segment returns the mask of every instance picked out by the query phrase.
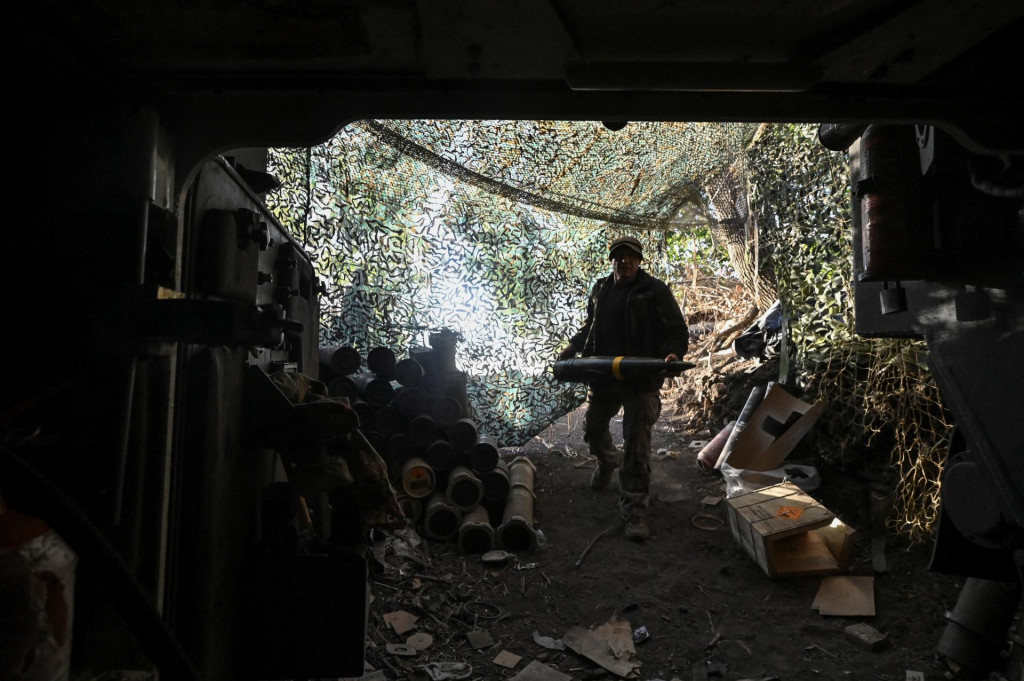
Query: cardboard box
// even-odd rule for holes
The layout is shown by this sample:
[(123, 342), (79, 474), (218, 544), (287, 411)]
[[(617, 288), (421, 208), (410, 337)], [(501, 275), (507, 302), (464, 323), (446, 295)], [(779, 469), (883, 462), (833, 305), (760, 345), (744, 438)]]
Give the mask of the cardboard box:
[(735, 468), (757, 471), (767, 471), (779, 467), (787, 456), (820, 417), (824, 407), (820, 402), (812, 405), (795, 398), (779, 385), (773, 385), (735, 440), (722, 461)]
[(749, 556), (772, 578), (800, 575), (825, 575), (839, 573), (848, 566), (852, 550), (853, 530), (844, 524), (830, 511), (789, 481), (728, 499), (728, 518), (733, 537)]

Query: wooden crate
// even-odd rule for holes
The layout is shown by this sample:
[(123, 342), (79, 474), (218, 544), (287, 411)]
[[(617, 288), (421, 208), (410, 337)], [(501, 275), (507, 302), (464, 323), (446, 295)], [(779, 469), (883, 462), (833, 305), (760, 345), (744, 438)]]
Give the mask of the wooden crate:
[(728, 514), (731, 531), (738, 544), (771, 578), (798, 575), (825, 575), (839, 573), (848, 566), (854, 531), (843, 523), (830, 511), (789, 481), (728, 499)]

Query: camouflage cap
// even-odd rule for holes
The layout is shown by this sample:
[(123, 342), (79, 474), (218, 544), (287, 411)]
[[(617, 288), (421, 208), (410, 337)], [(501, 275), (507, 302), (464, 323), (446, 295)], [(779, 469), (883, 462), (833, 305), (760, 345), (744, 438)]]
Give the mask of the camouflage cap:
[(623, 247), (633, 251), (642, 261), (643, 257), (642, 245), (639, 240), (633, 237), (627, 236), (621, 236), (611, 241), (609, 245), (608, 256), (610, 260), (612, 255), (618, 248)]

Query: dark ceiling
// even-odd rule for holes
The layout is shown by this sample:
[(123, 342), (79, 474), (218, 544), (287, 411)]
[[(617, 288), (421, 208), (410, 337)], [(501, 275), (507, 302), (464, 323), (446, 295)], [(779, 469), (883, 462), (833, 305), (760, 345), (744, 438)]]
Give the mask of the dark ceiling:
[(30, 76), (29, 84), (105, 97), (124, 94), (159, 111), (169, 125), (195, 126), (199, 109), (236, 120), (231, 144), (296, 143), (323, 136), (348, 120), (361, 117), (409, 117), (840, 121), (889, 119), (947, 123), (970, 131), (966, 138), (981, 147), (1024, 149), (1018, 106), (1022, 90), (1024, 4), (1018, 0), (794, 0), (790, 1), (554, 0), (148, 0), (43, 0), (24, 4), (8, 26), (22, 60), (17, 71)]

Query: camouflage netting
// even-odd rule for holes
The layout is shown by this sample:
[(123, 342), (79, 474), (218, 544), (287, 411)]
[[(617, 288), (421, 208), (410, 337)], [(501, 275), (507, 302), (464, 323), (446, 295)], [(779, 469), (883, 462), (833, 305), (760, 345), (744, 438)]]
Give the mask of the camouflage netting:
[(854, 334), (852, 283), (852, 237), (847, 154), (828, 151), (818, 144), (814, 125), (773, 125), (766, 128), (746, 156), (750, 211), (760, 228), (761, 247), (771, 254), (780, 299), (787, 314), (795, 373), (809, 401), (823, 400), (827, 411), (815, 427), (820, 458), (834, 464), (862, 471), (873, 467), (870, 477), (893, 470), (891, 525), (913, 542), (923, 540), (933, 533), (939, 514), (940, 477), (952, 423), (927, 364), (927, 349), (923, 341), (904, 339), (867, 339)]
[(665, 234), (703, 228), (727, 251), (738, 276), (762, 310), (778, 296), (789, 320), (787, 353), (807, 401), (823, 400), (829, 407), (817, 430), (822, 458), (839, 465), (891, 464), (898, 476), (893, 523), (914, 541), (924, 538), (935, 528), (940, 469), (950, 422), (926, 365), (926, 348), (918, 341), (858, 338), (853, 332), (847, 155), (827, 151), (816, 142), (816, 126), (772, 124), (631, 123), (617, 133), (588, 122), (446, 121), (366, 121), (353, 123), (316, 149), (272, 149), (271, 168), (284, 187), (268, 196), (268, 205), (309, 251), (328, 292), (323, 298), (321, 344), (352, 344), (364, 351), (382, 344), (401, 353), (425, 342), (426, 332), (447, 329), (458, 332), (457, 365), (468, 373), (468, 395), (474, 419), (503, 446), (519, 445), (583, 402), (583, 387), (553, 382), (547, 367), (583, 318), (590, 283), (609, 270), (604, 246), (612, 235), (630, 233), (645, 241), (647, 269), (670, 280), (677, 270), (678, 240)]
[(468, 376), (468, 395), (473, 418), (504, 446), (520, 445), (584, 401), (583, 386), (554, 382), (547, 367), (583, 320), (587, 293), (594, 280), (608, 272), (606, 244), (613, 235), (632, 234), (645, 242), (645, 268), (661, 277), (666, 271), (665, 230), (672, 229), (683, 208), (703, 192), (703, 178), (732, 163), (757, 127), (747, 124), (632, 123), (616, 133), (592, 122), (473, 121), (360, 121), (349, 125), (328, 142), (313, 149), (272, 149), (270, 170), (284, 185), (267, 197), (268, 206), (310, 252), (323, 284), (321, 345), (350, 344), (364, 352), (375, 346), (388, 346), (401, 356), (411, 347), (425, 345), (425, 333), (447, 329), (458, 333), (457, 364)]

